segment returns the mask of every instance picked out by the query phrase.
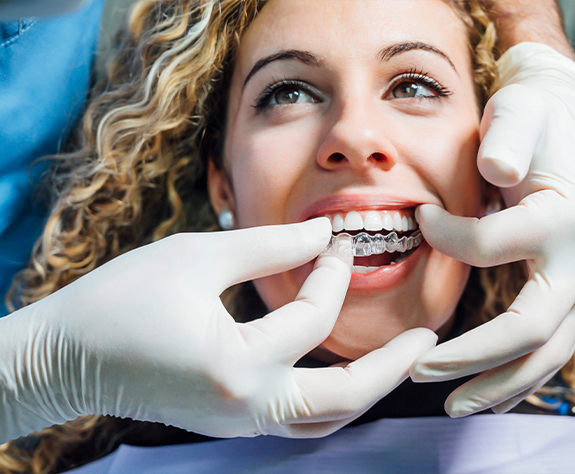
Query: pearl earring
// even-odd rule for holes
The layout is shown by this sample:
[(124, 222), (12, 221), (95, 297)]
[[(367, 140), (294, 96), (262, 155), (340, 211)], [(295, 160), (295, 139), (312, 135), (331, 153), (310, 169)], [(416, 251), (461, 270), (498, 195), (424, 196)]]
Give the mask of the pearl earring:
[(228, 209), (224, 209), (219, 213), (218, 217), (218, 221), (219, 225), (222, 230), (231, 230), (235, 228), (234, 216), (232, 212)]

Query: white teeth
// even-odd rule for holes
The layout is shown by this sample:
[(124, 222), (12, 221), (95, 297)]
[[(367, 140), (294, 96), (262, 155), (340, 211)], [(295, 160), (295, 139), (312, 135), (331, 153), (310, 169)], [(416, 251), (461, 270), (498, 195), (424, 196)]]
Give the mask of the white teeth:
[(337, 214), (333, 219), (332, 224), (332, 231), (335, 232), (339, 232), (343, 230), (344, 228), (344, 221), (341, 215)]
[(370, 231), (379, 231), (383, 229), (382, 220), (380, 213), (376, 211), (369, 211), (364, 218), (364, 226), (365, 230)]
[(394, 230), (401, 231), (402, 229), (401, 214), (400, 216), (399, 212), (395, 212), (393, 216), (393, 224)]
[(352, 269), (352, 273), (364, 273), (362, 274), (370, 273), (374, 271), (378, 270), (382, 267), (380, 266), (365, 266), (353, 265)]
[(366, 231), (375, 232), (384, 230), (389, 231), (405, 232), (417, 229), (417, 224), (414, 218), (403, 215), (399, 212), (395, 211), (378, 211), (372, 210), (366, 212), (364, 217), (357, 211), (350, 211), (346, 214), (325, 215), (331, 220), (333, 234), (343, 231), (356, 231), (365, 229)]
[(351, 211), (346, 214), (344, 225), (344, 229), (348, 231), (360, 230), (363, 229), (363, 224), (364, 226), (363, 220), (359, 212), (355, 211)]
[(384, 216), (383, 215), (382, 224), (384, 229), (388, 231), (392, 231), (393, 229), (393, 220), (390, 214), (386, 212)]
[(404, 232), (408, 230), (408, 221), (406, 216), (402, 216), (401, 221), (401, 231), (405, 231)]

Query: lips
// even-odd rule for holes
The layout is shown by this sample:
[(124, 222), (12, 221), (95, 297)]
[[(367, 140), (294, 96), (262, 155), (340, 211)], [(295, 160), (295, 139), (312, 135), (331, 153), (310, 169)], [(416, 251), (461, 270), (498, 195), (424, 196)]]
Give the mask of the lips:
[(326, 215), (334, 215), (339, 214), (345, 217), (349, 211), (357, 211), (361, 214), (364, 215), (371, 210), (378, 211), (399, 211), (405, 213), (407, 217), (411, 211), (412, 218), (415, 207), (421, 203), (406, 198), (379, 194), (352, 194), (346, 195), (343, 194), (331, 196), (317, 200), (305, 208), (299, 217), (299, 222), (316, 217), (322, 217)]
[[(363, 245), (362, 250), (367, 244), (368, 252), (360, 251), (354, 251), (354, 265), (352, 270), (354, 274), (369, 275), (387, 267), (397, 265), (409, 258), (420, 244), (421, 240), (414, 214), (416, 203), (406, 200), (378, 195), (355, 195), (353, 196), (336, 196), (320, 200), (308, 207), (305, 212), (307, 218), (324, 216), (330, 219), (333, 234), (332, 243), (337, 243), (338, 236), (350, 235), (354, 244)], [(404, 245), (394, 244), (394, 242), (403, 242)], [(409, 245), (404, 244), (409, 241)]]

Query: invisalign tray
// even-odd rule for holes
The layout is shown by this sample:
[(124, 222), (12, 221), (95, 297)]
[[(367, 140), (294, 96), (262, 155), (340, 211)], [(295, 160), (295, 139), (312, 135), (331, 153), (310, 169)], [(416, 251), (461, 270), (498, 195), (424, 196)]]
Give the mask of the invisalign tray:
[(354, 236), (347, 233), (341, 233), (336, 235), (332, 235), (330, 242), (322, 254), (333, 255), (338, 255), (338, 250), (340, 245), (351, 245), (353, 256), (367, 256), (379, 254), (395, 252), (403, 252), (419, 246), (423, 241), (422, 233), (418, 230), (409, 237), (405, 236), (399, 238), (396, 232), (391, 232), (385, 235), (380, 234), (370, 235), (366, 232), (362, 232)]

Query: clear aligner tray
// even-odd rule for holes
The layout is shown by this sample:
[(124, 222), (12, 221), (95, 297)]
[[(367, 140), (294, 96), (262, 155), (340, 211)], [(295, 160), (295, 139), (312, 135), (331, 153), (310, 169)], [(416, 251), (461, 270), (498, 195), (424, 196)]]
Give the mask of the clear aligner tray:
[(365, 232), (352, 236), (347, 233), (341, 233), (337, 235), (332, 235), (330, 242), (322, 254), (337, 255), (340, 245), (351, 245), (353, 256), (367, 256), (379, 254), (386, 252), (403, 252), (419, 246), (423, 241), (423, 236), (418, 229), (415, 233), (409, 236), (404, 236), (400, 238), (396, 232), (391, 232), (385, 235), (380, 234), (370, 235)]

